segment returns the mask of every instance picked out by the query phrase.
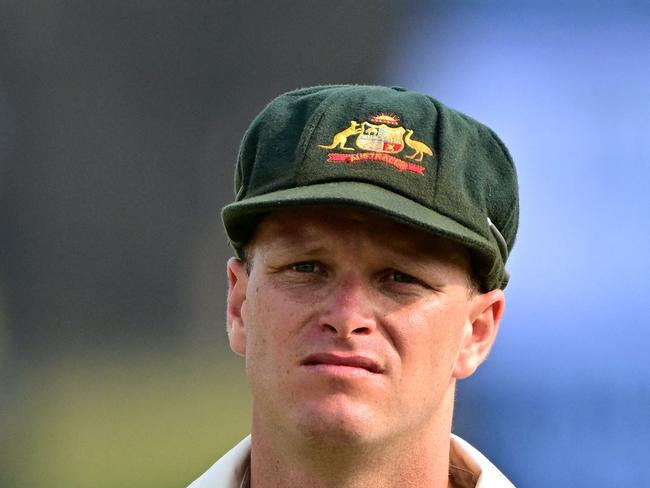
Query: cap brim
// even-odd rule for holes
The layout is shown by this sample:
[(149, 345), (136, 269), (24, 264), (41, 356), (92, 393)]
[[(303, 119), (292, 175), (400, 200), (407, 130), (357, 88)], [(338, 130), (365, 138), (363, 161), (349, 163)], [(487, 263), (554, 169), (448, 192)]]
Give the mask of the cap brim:
[(495, 259), (493, 247), (484, 237), (452, 219), (420, 204), (384, 188), (363, 182), (345, 181), (316, 184), (272, 192), (238, 201), (224, 207), (222, 214), (224, 226), (234, 248), (239, 253), (248, 241), (256, 225), (262, 217), (272, 211), (285, 208), (311, 206), (345, 206), (368, 210), (399, 222), (463, 244), (493, 264)]

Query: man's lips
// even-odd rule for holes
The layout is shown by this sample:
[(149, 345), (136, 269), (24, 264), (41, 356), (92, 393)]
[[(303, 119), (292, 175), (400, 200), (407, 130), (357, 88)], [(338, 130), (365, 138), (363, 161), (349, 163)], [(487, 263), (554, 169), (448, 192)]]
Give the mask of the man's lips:
[(362, 369), (375, 374), (379, 374), (383, 373), (383, 368), (374, 360), (368, 357), (357, 355), (348, 355), (332, 353), (316, 353), (314, 354), (310, 354), (301, 361), (301, 365), (306, 366), (318, 366), (322, 365), (327, 366), (335, 366)]

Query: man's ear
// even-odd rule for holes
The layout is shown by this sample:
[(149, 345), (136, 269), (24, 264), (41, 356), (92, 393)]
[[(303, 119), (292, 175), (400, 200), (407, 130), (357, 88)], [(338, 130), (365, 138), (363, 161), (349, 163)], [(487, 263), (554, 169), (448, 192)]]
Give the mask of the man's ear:
[(233, 257), (228, 260), (227, 267), (229, 286), (227, 301), (227, 330), (230, 346), (233, 351), (239, 355), (245, 356), (246, 348), (246, 330), (242, 313), (245, 303), (248, 278), (248, 274), (246, 264), (239, 259)]
[(468, 377), (474, 373), (479, 366), (487, 357), (496, 338), (500, 322), (505, 306), (505, 297), (502, 290), (497, 289), (483, 294), (479, 294), (472, 298), (468, 320), (466, 324), (460, 350), (453, 371), (453, 377), (459, 379)]

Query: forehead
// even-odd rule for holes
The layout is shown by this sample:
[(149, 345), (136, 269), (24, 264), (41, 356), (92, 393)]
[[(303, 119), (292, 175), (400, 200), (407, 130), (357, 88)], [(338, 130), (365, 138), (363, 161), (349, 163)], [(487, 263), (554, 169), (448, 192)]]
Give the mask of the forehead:
[(268, 246), (286, 249), (301, 248), (312, 246), (326, 246), (334, 241), (351, 246), (369, 247), (419, 260), (439, 259), (456, 262), (465, 266), (469, 264), (469, 254), (464, 246), (422, 230), (409, 226), (372, 212), (346, 207), (301, 207), (274, 211), (265, 217), (257, 227), (249, 245), (249, 251)]

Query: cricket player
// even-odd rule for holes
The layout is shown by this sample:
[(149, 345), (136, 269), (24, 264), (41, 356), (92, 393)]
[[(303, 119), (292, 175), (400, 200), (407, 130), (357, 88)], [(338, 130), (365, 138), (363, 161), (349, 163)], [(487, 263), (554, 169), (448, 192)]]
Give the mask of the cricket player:
[(428, 96), (398, 87), (338, 85), (304, 88), (277, 97), (254, 120), (243, 138), (236, 168), (236, 199), (222, 210), (225, 229), (236, 255), (228, 261), (227, 329), (231, 350), (244, 358), (253, 403), (251, 433), (190, 486), (194, 488), (308, 488), (461, 487), (496, 488), (514, 486), (482, 454), (451, 432), (456, 382), (473, 374), (486, 358), (496, 338), (505, 305), (506, 262), (516, 237), (519, 210), (516, 172), (507, 149), (491, 129)]

